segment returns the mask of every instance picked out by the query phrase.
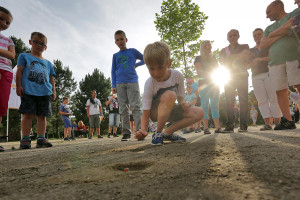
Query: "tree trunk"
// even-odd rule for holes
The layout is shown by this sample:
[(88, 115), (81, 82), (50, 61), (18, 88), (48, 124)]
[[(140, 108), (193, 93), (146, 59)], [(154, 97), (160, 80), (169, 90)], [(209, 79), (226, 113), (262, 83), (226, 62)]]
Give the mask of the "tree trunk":
[(184, 70), (185, 72), (184, 77), (187, 78), (186, 75), (187, 77), (187, 65), (186, 58), (185, 45), (185, 41), (184, 40), (182, 41), (183, 47), (183, 54), (184, 66)]

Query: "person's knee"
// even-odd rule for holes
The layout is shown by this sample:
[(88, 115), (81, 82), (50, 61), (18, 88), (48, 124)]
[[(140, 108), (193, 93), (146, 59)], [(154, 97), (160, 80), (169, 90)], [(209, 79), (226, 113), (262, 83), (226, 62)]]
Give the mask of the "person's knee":
[(200, 107), (193, 107), (189, 108), (192, 109), (193, 117), (194, 118), (196, 122), (201, 120), (201, 118), (202, 120), (204, 116), (204, 112), (202, 108)]
[(176, 101), (177, 97), (176, 93), (173, 91), (167, 91), (163, 93), (160, 99), (160, 103), (172, 103), (170, 102), (174, 103)]

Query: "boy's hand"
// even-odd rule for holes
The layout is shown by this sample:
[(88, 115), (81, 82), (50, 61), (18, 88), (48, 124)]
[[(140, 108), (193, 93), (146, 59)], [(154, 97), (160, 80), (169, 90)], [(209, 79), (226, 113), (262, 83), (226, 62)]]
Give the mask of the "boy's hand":
[(188, 112), (189, 108), (190, 107), (188, 103), (182, 103), (181, 106), (184, 111), (184, 112)]
[(23, 97), (24, 91), (22, 87), (17, 87), (16, 90), (18, 96)]
[(136, 130), (134, 138), (139, 140), (143, 140), (148, 134), (148, 132), (144, 130), (141, 129), (137, 131)]
[(56, 93), (53, 93), (52, 96), (52, 102), (54, 102), (56, 98)]

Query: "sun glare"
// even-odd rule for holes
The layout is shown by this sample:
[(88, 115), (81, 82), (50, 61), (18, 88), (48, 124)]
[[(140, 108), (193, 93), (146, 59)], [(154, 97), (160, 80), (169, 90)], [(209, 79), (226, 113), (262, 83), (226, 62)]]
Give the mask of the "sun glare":
[(221, 89), (223, 89), (226, 84), (227, 84), (230, 79), (230, 74), (228, 70), (223, 66), (219, 66), (211, 75), (211, 77), (215, 85), (216, 84)]

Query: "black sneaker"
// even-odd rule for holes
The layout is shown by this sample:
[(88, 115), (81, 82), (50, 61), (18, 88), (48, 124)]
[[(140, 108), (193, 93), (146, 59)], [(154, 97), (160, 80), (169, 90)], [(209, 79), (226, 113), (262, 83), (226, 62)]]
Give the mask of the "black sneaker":
[(247, 128), (242, 128), (241, 126), (238, 130), (238, 132), (248, 132)]
[(30, 149), (31, 147), (31, 139), (29, 138), (23, 138), (20, 142), (20, 149)]
[(5, 151), (3, 147), (1, 145), (0, 147), (0, 152), (1, 152)]
[(234, 132), (234, 128), (232, 124), (231, 126), (229, 125), (227, 126), (226, 126), (224, 130), (223, 129), (222, 133), (233, 133)]
[(44, 138), (39, 138), (37, 139), (37, 143), (36, 148), (53, 147), (51, 146), (53, 145), (49, 142), (48, 141), (47, 139), (43, 137)]
[(292, 129), (296, 129), (295, 123), (293, 121), (289, 121), (285, 118), (282, 118), (279, 124), (275, 126), (274, 130), (283, 130)]
[(118, 133), (113, 133), (113, 137), (120, 137), (116, 134)]
[(238, 128), (238, 132), (248, 132), (247, 127), (248, 129), (248, 126), (244, 124), (241, 124), (239, 130)]
[(110, 132), (107, 137), (110, 138), (111, 136)]
[(222, 128), (219, 128), (215, 130), (215, 133), (222, 133), (223, 132)]
[(130, 140), (131, 135), (129, 134), (123, 134), (123, 136), (121, 140), (122, 141), (126, 141)]
[(98, 135), (98, 138), (103, 138), (103, 136), (102, 135)]
[(69, 141), (71, 140), (67, 137), (63, 139), (65, 140), (63, 141)]
[(74, 137), (69, 138), (72, 140), (76, 140), (76, 138)]

